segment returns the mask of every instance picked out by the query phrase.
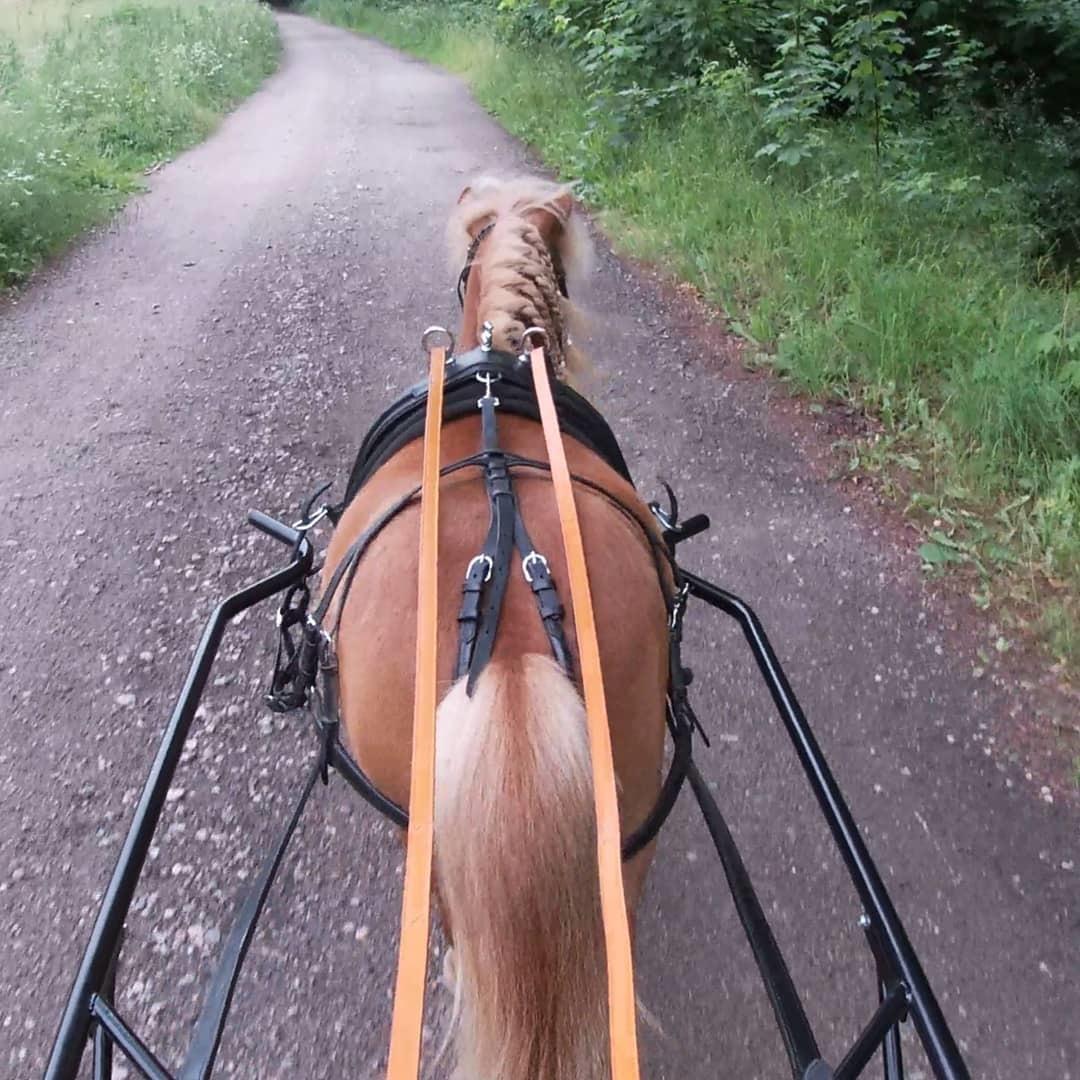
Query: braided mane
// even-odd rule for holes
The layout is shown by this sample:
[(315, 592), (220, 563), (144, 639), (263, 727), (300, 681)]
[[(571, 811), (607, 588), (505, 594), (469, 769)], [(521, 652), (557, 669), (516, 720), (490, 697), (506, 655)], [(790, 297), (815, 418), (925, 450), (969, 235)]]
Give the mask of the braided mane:
[[(571, 376), (581, 372), (583, 359), (570, 341), (570, 330), (579, 325), (579, 313), (560, 292), (557, 264), (567, 276), (580, 274), (589, 251), (585, 230), (569, 208), (570, 189), (535, 178), (508, 180), (480, 178), (467, 187), (448, 225), (449, 245), (454, 262), (459, 267), (475, 234), (488, 223), (493, 225), (478, 254), (477, 263), (482, 268), (477, 319), (493, 324), (493, 346), (512, 353), (521, 352), (523, 331), (532, 325), (542, 327), (548, 334), (548, 359), (557, 374)], [(528, 214), (544, 210), (559, 223), (551, 251)]]

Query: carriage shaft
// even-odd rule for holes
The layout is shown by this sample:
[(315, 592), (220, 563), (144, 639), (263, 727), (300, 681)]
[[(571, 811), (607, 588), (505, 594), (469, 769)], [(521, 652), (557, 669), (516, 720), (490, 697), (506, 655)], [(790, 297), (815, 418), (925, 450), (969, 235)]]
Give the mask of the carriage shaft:
[(880, 940), (883, 956), (906, 993), (910, 1012), (937, 1080), (969, 1080), (969, 1073), (916, 954), (849, 809), (757, 615), (741, 598), (691, 573), (681, 571), (692, 595), (723, 611), (738, 622), (783, 721), (867, 915)]
[(183, 687), (161, 741), (90, 936), (59, 1027), (44, 1080), (75, 1080), (90, 1032), (93, 999), (106, 988), (111, 966), (115, 963), (122, 931), (180, 756), (228, 622), (239, 613), (304, 580), (310, 574), (314, 551), (307, 538), (261, 514), (248, 515), (253, 525), (282, 542), (294, 542), (295, 557), (288, 566), (232, 594), (219, 604), (207, 622)]

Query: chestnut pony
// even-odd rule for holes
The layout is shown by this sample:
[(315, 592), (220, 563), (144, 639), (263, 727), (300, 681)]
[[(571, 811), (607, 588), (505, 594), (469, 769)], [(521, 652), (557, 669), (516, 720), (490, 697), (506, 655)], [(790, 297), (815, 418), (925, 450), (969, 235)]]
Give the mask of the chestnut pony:
[[(441, 693), (437, 722), (434, 886), (443, 927), (453, 946), (456, 1075), (464, 1080), (597, 1080), (608, 1072), (606, 981), (587, 728), (579, 689), (554, 662), (532, 593), (519, 573), (510, 578), (491, 660), (468, 697), (464, 678), (452, 683), (461, 583), (466, 566), (483, 545), (489, 517), (488, 497), (479, 472), (467, 469), (442, 478), (439, 544), (439, 654)], [(666, 611), (662, 588), (645, 536), (600, 494), (578, 484), (576, 494), (594, 602), (624, 836), (642, 822), (656, 801), (661, 779), (668, 665)], [(458, 350), (476, 347), (481, 324), (492, 323), (494, 348), (518, 354), (526, 327), (538, 325), (548, 333), (548, 356), (555, 374), (566, 379), (580, 363), (566, 331), (572, 312), (559, 289), (557, 267), (573, 267), (584, 237), (568, 191), (540, 180), (476, 181), (460, 198), (449, 228), (454, 258), (460, 260), (480, 232), (466, 289)], [(365, 553), (356, 584), (347, 597), (338, 635), (340, 706), (346, 744), (378, 787), (402, 806), (409, 801), (420, 512), (415, 504), (395, 517)], [(418, 439), (401, 449), (372, 475), (346, 510), (329, 545), (324, 584), (354, 539), (393, 502), (420, 482), (423, 447)], [(555, 499), (548, 474), (522, 471), (514, 475), (515, 492), (537, 550), (545, 552), (567, 613), (567, 640), (576, 654), (567, 575)], [(592, 451), (567, 436), (569, 468), (617, 496), (655, 533), (648, 510), (631, 486)], [(541, 426), (525, 417), (499, 416), (501, 447), (526, 458), (547, 460)], [(441, 437), (443, 464), (474, 455), (481, 447), (480, 416), (448, 422)], [(652, 843), (624, 865), (625, 891), (631, 922), (653, 852)]]

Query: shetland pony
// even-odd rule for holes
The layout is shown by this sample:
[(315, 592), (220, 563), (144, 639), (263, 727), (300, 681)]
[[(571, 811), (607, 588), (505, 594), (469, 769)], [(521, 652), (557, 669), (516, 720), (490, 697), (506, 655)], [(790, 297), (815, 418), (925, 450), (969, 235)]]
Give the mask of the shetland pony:
[[(483, 480), (474, 469), (445, 476), (441, 484), (439, 627), (441, 699), (437, 714), (434, 890), (441, 921), (453, 948), (454, 1052), (460, 1080), (598, 1080), (608, 1074), (607, 995), (588, 738), (580, 688), (555, 664), (531, 592), (519, 573), (510, 578), (492, 657), (470, 697), (452, 677), (461, 582), (466, 566), (483, 544), (490, 511)], [(585, 239), (568, 191), (541, 180), (477, 181), (463, 191), (447, 229), (456, 266), (473, 247), (458, 352), (477, 346), (482, 324), (492, 323), (494, 348), (518, 354), (526, 327), (541, 326), (548, 334), (547, 356), (557, 377), (572, 379), (582, 364), (567, 332), (575, 314), (559, 289), (560, 275), (581, 265)], [(645, 536), (600, 494), (578, 485), (576, 495), (592, 587), (624, 835), (641, 823), (658, 797), (663, 755), (668, 658), (664, 592)], [(414, 506), (395, 517), (367, 551), (342, 615), (338, 640), (340, 706), (345, 739), (360, 765), (385, 793), (404, 806), (409, 794), (418, 570), (418, 508)], [(422, 445), (419, 439), (396, 452), (363, 486), (341, 518), (328, 550), (324, 583), (358, 534), (421, 478)], [(558, 515), (548, 475), (521, 471), (514, 475), (515, 492), (536, 549), (545, 553), (565, 607), (568, 642), (577, 651)], [(567, 436), (569, 468), (619, 497), (654, 534), (649, 512), (632, 487), (594, 453)], [(547, 461), (541, 426), (521, 416), (499, 416), (500, 444), (514, 454)], [(442, 431), (443, 464), (466, 458), (481, 449), (479, 415), (451, 421)], [(630, 925), (653, 853), (652, 843), (623, 866)]]

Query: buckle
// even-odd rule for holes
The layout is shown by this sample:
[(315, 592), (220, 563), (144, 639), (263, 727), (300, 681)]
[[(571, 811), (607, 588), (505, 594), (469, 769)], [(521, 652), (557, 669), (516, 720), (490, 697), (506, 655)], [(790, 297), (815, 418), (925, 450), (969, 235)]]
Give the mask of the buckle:
[(492, 384), (501, 380), (500, 373), (484, 372), (477, 372), (475, 376), (476, 380), (484, 385), (486, 391), (477, 401), (478, 408), (482, 408), (483, 403), (490, 400), (494, 408), (500, 406), (500, 399), (492, 394)]
[(681, 621), (689, 594), (689, 583), (684, 583), (678, 591), (673, 599), (669, 622), (669, 630), (673, 632), (680, 628)]
[(483, 580), (485, 583), (490, 580), (493, 572), (493, 560), (491, 556), (485, 553), (476, 556), (471, 559), (467, 567), (465, 575), (466, 582), (471, 577), (474, 569), (478, 564), (486, 564), (486, 571)]
[(522, 560), (521, 566), (523, 574), (527, 582), (531, 585), (534, 579), (529, 567), (538, 564), (542, 565), (545, 572), (549, 574), (549, 565), (545, 556), (533, 550), (528, 553)]

